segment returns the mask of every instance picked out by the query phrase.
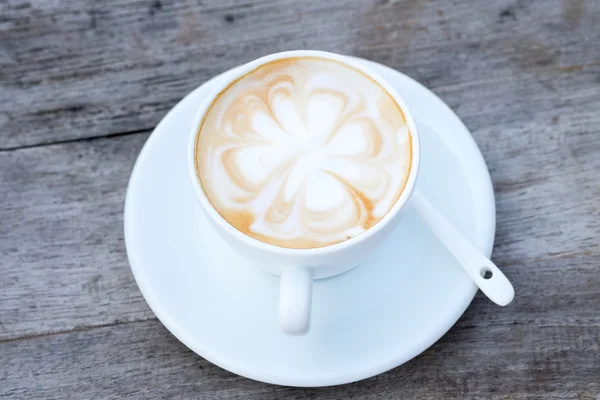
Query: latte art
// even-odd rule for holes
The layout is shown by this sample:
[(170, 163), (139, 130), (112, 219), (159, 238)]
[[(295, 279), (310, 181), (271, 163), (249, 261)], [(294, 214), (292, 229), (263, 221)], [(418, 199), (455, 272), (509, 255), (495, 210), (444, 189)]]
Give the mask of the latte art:
[(220, 93), (209, 108), (198, 131), (195, 154), (196, 170), (204, 191), (214, 207), (229, 223), (242, 232), (263, 242), (289, 248), (314, 248), (341, 242), (364, 232), (383, 218), (399, 197), (408, 179), (411, 163), (411, 137), (402, 111), (390, 95), (377, 83), (360, 71), (336, 61), (310, 57), (302, 57), (275, 61), (261, 66), (237, 80)]

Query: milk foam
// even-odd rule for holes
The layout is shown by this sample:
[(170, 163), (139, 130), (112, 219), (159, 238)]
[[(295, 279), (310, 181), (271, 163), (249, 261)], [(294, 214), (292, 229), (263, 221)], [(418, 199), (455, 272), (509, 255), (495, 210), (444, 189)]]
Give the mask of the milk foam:
[(368, 76), (339, 62), (317, 58), (303, 57), (271, 62), (258, 68), (233, 83), (220, 94), (210, 107), (201, 125), (196, 142), (196, 168), (205, 193), (218, 212), (237, 229), (259, 240), (284, 247), (300, 248), (319, 247), (339, 242), (360, 234), (378, 222), (390, 209), (401, 193), (408, 178), (411, 161), (411, 139), (403, 113), (388, 93)]

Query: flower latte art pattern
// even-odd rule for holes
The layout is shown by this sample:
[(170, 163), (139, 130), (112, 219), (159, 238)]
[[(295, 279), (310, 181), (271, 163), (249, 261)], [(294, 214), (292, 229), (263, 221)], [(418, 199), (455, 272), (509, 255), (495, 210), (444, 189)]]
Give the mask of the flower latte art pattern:
[(290, 248), (315, 248), (337, 243), (363, 233), (385, 216), (401, 194), (409, 175), (411, 163), (411, 137), (403, 113), (390, 94), (364, 73), (339, 62), (320, 58), (302, 57), (275, 61), (261, 66), (229, 85), (211, 104), (198, 130), (195, 153), (196, 170), (204, 191), (216, 210), (233, 226), (244, 233), (263, 242)]

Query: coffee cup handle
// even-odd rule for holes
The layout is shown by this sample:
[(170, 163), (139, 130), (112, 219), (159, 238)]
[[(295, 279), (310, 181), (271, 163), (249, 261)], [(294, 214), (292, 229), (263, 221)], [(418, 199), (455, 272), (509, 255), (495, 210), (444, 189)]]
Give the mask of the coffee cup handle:
[(312, 296), (313, 279), (311, 269), (304, 267), (284, 267), (281, 272), (279, 311), (281, 327), (284, 332), (291, 335), (304, 335), (309, 331), (310, 325)]

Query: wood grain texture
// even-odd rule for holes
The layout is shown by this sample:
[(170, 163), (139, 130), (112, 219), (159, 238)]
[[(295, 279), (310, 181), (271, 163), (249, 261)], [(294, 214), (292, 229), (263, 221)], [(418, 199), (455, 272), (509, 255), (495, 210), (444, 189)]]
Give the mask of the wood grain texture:
[(167, 332), (158, 321), (146, 321), (71, 333), (0, 343), (3, 373), (0, 395), (23, 399), (50, 399), (87, 398), (110, 399), (130, 398), (161, 399), (197, 398), (208, 399), (404, 399), (476, 398), (495, 399), (595, 399), (600, 390), (600, 358), (599, 354), (600, 324), (575, 324), (567, 322), (537, 324), (527, 321), (510, 323), (494, 321), (479, 322), (480, 313), (509, 317), (518, 305), (511, 310), (489, 313), (487, 300), (477, 299), (467, 313), (443, 339), (417, 358), (385, 374), (360, 382), (339, 387), (312, 389), (295, 389), (258, 383), (227, 372), (198, 357)]
[(129, 269), (123, 241), (123, 208), (127, 181), (137, 155), (148, 134), (136, 134), (110, 139), (89, 140), (0, 153), (0, 252), (2, 259), (0, 274), (0, 339), (83, 328), (89, 326), (150, 318), (152, 314), (142, 299)]
[[(52, 1), (0, 0), (0, 396), (15, 398), (242, 398), (246, 399), (379, 398), (600, 399), (600, 67), (600, 0), (474, 1), (275, 1)], [(509, 307), (498, 308), (479, 295), (457, 325), (437, 344), (413, 361), (377, 378), (338, 388), (306, 390), (269, 386), (243, 379), (216, 368), (180, 345), (156, 320), (141, 297), (129, 270), (123, 242), (122, 215), (126, 185), (133, 163), (151, 128), (185, 94), (217, 73), (267, 53), (294, 48), (322, 49), (364, 57), (399, 69), (430, 87), (456, 111), (475, 136), (490, 169), (497, 196), (497, 234), (493, 257), (514, 284), (517, 296)]]
[[(0, 191), (3, 200), (0, 210), (0, 251), (2, 255), (2, 278), (0, 288), (4, 300), (0, 302), (0, 340), (149, 318), (151, 314), (138, 292), (128, 267), (123, 241), (122, 216), (127, 180), (136, 156), (148, 134), (136, 134), (23, 149), (0, 153)], [(545, 272), (551, 260), (600, 260), (599, 222), (600, 206), (600, 188), (593, 179), (600, 166), (600, 151), (586, 151), (600, 146), (600, 135), (590, 135), (589, 140), (576, 147), (569, 147), (561, 165), (570, 180), (566, 187), (563, 174), (542, 167), (562, 158), (564, 146), (538, 155), (532, 164), (532, 152), (522, 151), (521, 141), (509, 141), (486, 154), (492, 167), (501, 158), (503, 167), (495, 169), (498, 223), (494, 261), (508, 272), (521, 296), (527, 296), (531, 288), (520, 289), (520, 284), (539, 285), (538, 292), (553, 295), (543, 303), (554, 308), (552, 301), (562, 302), (563, 288), (555, 290), (558, 279), (563, 278), (576, 285), (590, 283), (590, 277), (557, 270), (556, 275), (546, 274), (545, 279), (528, 283), (536, 274)], [(600, 300), (600, 281), (591, 280), (598, 286), (585, 289)], [(563, 314), (553, 316), (550, 308), (544, 317), (560, 319), (569, 317)], [(524, 176), (534, 176), (523, 188), (518, 182)], [(578, 152), (579, 157), (570, 157), (571, 151)]]
[[(0, 127), (0, 149), (148, 129), (152, 128), (164, 113), (193, 88), (219, 72), (267, 53), (294, 48), (322, 49), (366, 57), (400, 69), (438, 91), (457, 106), (472, 96), (484, 97), (493, 103), (459, 110), (467, 117), (484, 122), (481, 126), (498, 125), (499, 114), (513, 123), (527, 122), (535, 108), (529, 104), (529, 98), (567, 101), (560, 93), (573, 82), (587, 85), (581, 96), (590, 95), (592, 83), (597, 86), (600, 69), (599, 32), (600, 5), (598, 1), (539, 0), (534, 2), (490, 1), (366, 1), (356, 0), (336, 2), (282, 0), (274, 2), (258, 1), (191, 1), (141, 0), (77, 1), (73, 2), (10, 0), (0, 3)], [(521, 86), (523, 78), (532, 80), (529, 85)]]

